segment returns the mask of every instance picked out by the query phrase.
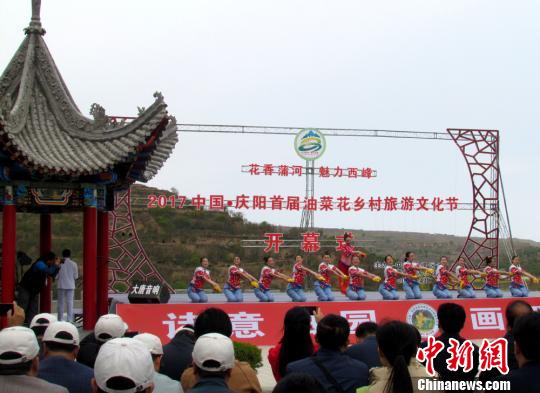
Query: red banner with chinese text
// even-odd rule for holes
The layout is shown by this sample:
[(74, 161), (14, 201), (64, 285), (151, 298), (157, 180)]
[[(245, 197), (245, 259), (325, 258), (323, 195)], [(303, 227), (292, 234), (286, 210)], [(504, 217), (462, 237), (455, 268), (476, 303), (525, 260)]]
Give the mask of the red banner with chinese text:
[[(410, 301), (398, 301), (326, 302), (308, 302), (300, 304), (288, 303), (258, 303), (182, 304), (118, 304), (117, 311), (133, 331), (146, 332), (158, 335), (164, 343), (168, 342), (178, 328), (186, 324), (192, 324), (198, 313), (209, 307), (218, 307), (227, 312), (231, 318), (233, 329), (233, 340), (243, 341), (258, 345), (275, 345), (281, 337), (284, 314), (293, 306), (319, 306), (324, 314), (334, 313), (345, 317), (351, 325), (351, 335), (359, 324), (367, 321), (382, 322), (389, 319), (401, 320), (415, 325), (425, 337), (438, 333), (438, 323), (436, 312), (438, 305), (449, 300), (422, 300)], [(506, 323), (504, 311), (508, 303), (516, 299), (506, 298), (502, 299), (466, 299), (450, 300), (463, 305), (468, 316), (461, 336), (469, 339), (496, 338), (504, 335)], [(540, 310), (540, 297), (525, 298), (536, 310)], [(316, 325), (312, 317), (312, 333), (315, 333)]]

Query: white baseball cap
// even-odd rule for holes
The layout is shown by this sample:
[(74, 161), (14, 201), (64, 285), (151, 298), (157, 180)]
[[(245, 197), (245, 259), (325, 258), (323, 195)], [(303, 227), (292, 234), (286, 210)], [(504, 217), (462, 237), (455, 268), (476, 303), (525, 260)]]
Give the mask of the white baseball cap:
[[(96, 359), (94, 369), (95, 381), (99, 388), (105, 392), (110, 393), (126, 393), (139, 392), (147, 388), (152, 384), (154, 376), (154, 367), (151, 355), (146, 346), (141, 342), (132, 338), (123, 338), (112, 339), (103, 344), (100, 349)], [(118, 377), (122, 378), (121, 382), (118, 381)]]
[(158, 336), (148, 333), (142, 333), (133, 337), (134, 339), (139, 341), (143, 343), (148, 349), (152, 355), (163, 355), (163, 349), (161, 341)]
[(72, 324), (68, 322), (58, 321), (50, 324), (47, 328), (44, 334), (43, 338), (43, 342), (54, 342), (62, 344), (68, 344), (76, 346), (79, 346), (79, 334), (77, 328)]
[(100, 317), (96, 323), (94, 330), (94, 333), (97, 340), (104, 342), (113, 338), (123, 337), (128, 328), (128, 325), (123, 321), (121, 317), (115, 314), (107, 314)]
[(39, 346), (35, 334), (31, 329), (25, 327), (17, 326), (4, 329), (0, 331), (0, 364), (5, 365), (11, 365), (25, 363), (35, 358), (39, 353)]
[[(199, 337), (195, 343), (192, 355), (193, 361), (200, 369), (211, 372), (222, 372), (233, 368), (235, 359), (234, 354), (234, 348), (231, 339), (223, 335), (216, 333), (208, 333)], [(218, 363), (218, 365), (212, 366), (204, 363), (211, 360)]]
[(31, 319), (30, 326), (31, 330), (32, 328), (40, 326), (45, 327), (49, 326), (50, 324), (57, 321), (57, 317), (55, 315), (48, 313), (41, 313), (36, 315)]

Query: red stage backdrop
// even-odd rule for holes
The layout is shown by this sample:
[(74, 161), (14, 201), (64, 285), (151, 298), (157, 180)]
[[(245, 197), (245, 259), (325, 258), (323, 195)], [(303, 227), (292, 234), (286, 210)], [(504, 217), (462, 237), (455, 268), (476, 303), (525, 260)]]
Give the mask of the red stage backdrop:
[[(352, 335), (359, 323), (368, 321), (381, 322), (388, 319), (402, 320), (415, 325), (424, 337), (438, 333), (437, 306), (447, 300), (381, 301), (306, 303), (299, 304), (289, 303), (241, 303), (203, 304), (118, 304), (118, 313), (127, 323), (131, 331), (147, 332), (157, 334), (165, 344), (174, 336), (175, 330), (186, 324), (193, 324), (195, 317), (204, 309), (210, 307), (219, 307), (230, 315), (233, 327), (233, 340), (248, 342), (257, 345), (275, 345), (281, 337), (283, 320), (286, 311), (293, 306), (319, 306), (324, 314), (333, 313), (341, 315), (349, 321)], [(515, 299), (493, 299), (451, 300), (462, 305), (467, 313), (467, 320), (462, 335), (469, 339), (496, 338), (504, 335), (506, 322), (504, 312), (506, 305)], [(540, 297), (523, 299), (532, 305), (536, 310), (540, 310)], [(312, 317), (312, 333), (315, 333), (316, 323)]]

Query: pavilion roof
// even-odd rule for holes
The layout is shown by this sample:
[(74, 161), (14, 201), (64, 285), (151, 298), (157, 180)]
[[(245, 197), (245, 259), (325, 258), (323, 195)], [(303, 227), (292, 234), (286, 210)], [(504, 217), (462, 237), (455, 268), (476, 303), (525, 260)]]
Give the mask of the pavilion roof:
[(175, 118), (168, 115), (161, 93), (154, 93), (155, 100), (148, 108), (140, 110), (137, 117), (128, 122), (108, 117), (101, 106), (93, 104), (90, 112), (92, 119), (83, 115), (75, 103), (51, 55), (43, 38), (45, 31), (42, 27), (39, 15), (40, 1), (32, 0), (32, 21), (25, 31), (26, 36), (0, 78), (0, 147), (7, 153), (11, 160), (19, 162), (22, 166), (46, 175), (84, 176), (107, 172), (119, 165), (126, 169), (123, 174), (132, 181), (137, 180), (146, 181), (155, 175), (171, 153), (177, 141)]

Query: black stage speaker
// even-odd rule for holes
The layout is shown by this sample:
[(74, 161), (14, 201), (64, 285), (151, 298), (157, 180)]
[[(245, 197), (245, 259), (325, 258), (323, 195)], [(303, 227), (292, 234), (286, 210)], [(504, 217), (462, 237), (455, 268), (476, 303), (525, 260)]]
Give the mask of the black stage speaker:
[(170, 296), (169, 291), (165, 285), (158, 283), (134, 282), (129, 290), (128, 297), (129, 303), (134, 304), (143, 304), (152, 303), (156, 304), (160, 303), (164, 304), (168, 303)]

